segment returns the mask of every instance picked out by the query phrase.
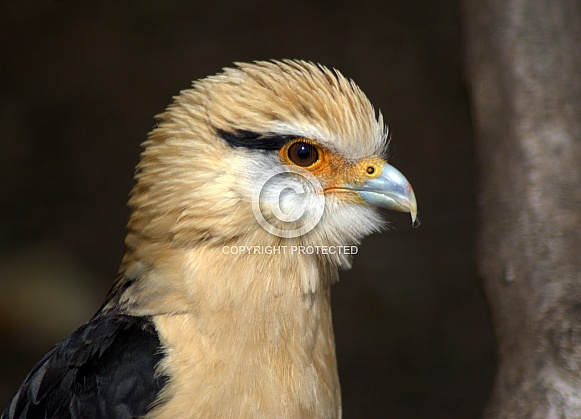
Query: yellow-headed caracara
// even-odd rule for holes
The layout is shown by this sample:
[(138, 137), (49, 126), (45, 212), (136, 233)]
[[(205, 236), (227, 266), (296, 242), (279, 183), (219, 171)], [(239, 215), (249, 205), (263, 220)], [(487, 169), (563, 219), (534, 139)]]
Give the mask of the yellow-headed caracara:
[(131, 211), (120, 274), (104, 305), (89, 322), (54, 347), (33, 369), (1, 417), (6, 418), (125, 418), (134, 417), (161, 418), (336, 418), (341, 416), (341, 398), (336, 363), (330, 304), (330, 285), (337, 280), (338, 269), (351, 267), (348, 245), (358, 244), (363, 237), (381, 228), (382, 220), (377, 207), (409, 212), (415, 220), (416, 203), (413, 191), (403, 175), (384, 161), (388, 132), (360, 88), (337, 72), (308, 62), (287, 60), (242, 64), (193, 83), (193, 87), (180, 93), (162, 115), (145, 143), (129, 203)]

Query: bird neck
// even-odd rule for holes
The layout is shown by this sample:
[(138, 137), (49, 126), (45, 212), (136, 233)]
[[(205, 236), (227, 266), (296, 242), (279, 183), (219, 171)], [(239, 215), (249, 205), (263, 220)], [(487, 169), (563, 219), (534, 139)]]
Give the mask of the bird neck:
[[(182, 417), (194, 408), (208, 417), (236, 416), (240, 417), (277, 416), (288, 417), (326, 416), (337, 417), (340, 407), (340, 399), (330, 305), (330, 286), (337, 274), (337, 268), (317, 255), (291, 253), (290, 249), (271, 252), (267, 247), (243, 250), (242, 245), (216, 246), (199, 246), (189, 249), (141, 243), (137, 251), (129, 252), (124, 259), (124, 277), (137, 278), (132, 285), (123, 287), (119, 300), (131, 314), (152, 315), (164, 349), (170, 349), (160, 369), (173, 379), (162, 397), (166, 400), (157, 411), (160, 417)], [(200, 398), (208, 385), (218, 393), (224, 390), (224, 397)], [(238, 398), (237, 403), (228, 403), (227, 407), (240, 406), (236, 412), (224, 411), (225, 407), (219, 400)], [(231, 389), (238, 389), (234, 396)], [(186, 405), (188, 412), (181, 411)]]
[(109, 306), (125, 307), (128, 312), (139, 315), (174, 314), (188, 312), (202, 316), (219, 311), (243, 311), (258, 316), (262, 311), (265, 316), (272, 312), (264, 308), (274, 304), (280, 306), (280, 310), (296, 310), (300, 308), (307, 312), (317, 309), (319, 305), (329, 301), (330, 286), (338, 277), (338, 269), (334, 260), (323, 257), (315, 252), (304, 252), (305, 245), (276, 238), (269, 241), (263, 240), (260, 246), (255, 245), (252, 240), (224, 243), (199, 244), (189, 247), (150, 239), (130, 232), (125, 240), (126, 250), (120, 269), (120, 278), (111, 292)]

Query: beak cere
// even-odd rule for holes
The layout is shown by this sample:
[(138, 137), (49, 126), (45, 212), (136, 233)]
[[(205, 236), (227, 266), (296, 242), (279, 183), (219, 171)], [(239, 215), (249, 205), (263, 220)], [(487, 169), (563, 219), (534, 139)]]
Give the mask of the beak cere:
[(389, 164), (385, 163), (382, 168), (380, 176), (371, 179), (367, 181), (361, 186), (353, 189), (358, 193), (365, 202), (372, 205), (396, 211), (407, 212), (411, 214), (412, 223), (415, 223), (417, 214), (417, 205), (415, 195), (411, 185), (401, 172)]
[[(352, 197), (356, 197), (355, 202), (363, 203), (395, 211), (411, 213), (412, 224), (416, 222), (417, 210), (417, 205), (415, 195), (411, 185), (404, 175), (395, 168), (384, 161), (375, 156), (370, 159), (361, 162), (353, 167), (356, 173), (350, 172), (341, 184), (326, 189), (326, 193), (347, 193)], [(365, 176), (362, 175), (361, 171), (366, 171)], [(353, 177), (358, 180), (352, 181)], [(351, 181), (347, 180), (351, 177)]]
[(353, 164), (347, 164), (343, 162), (328, 165), (337, 168), (330, 173), (340, 173), (339, 177), (335, 176), (329, 187), (325, 188), (325, 193), (339, 193), (346, 194), (344, 199), (348, 202), (359, 204), (366, 204), (395, 211), (410, 213), (414, 226), (417, 218), (417, 207), (416, 198), (412, 186), (401, 172), (394, 167), (388, 164), (381, 157), (373, 156)]

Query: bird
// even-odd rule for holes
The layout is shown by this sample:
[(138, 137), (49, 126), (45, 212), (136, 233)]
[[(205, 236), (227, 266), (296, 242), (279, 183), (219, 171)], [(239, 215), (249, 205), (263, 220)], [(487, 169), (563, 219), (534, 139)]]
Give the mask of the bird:
[(382, 117), (355, 82), (334, 69), (309, 61), (285, 59), (237, 63), (213, 75), (198, 80), (175, 96), (145, 140), (128, 203), (130, 212), (119, 274), (102, 306), (88, 322), (56, 345), (33, 368), (4, 411), (1, 418), (201, 418), (212, 417), (239, 418), (341, 418), (342, 411), (330, 302), (331, 285), (338, 280), (339, 271), (351, 268), (354, 248), (369, 234), (383, 230), (387, 223), (384, 209), (411, 213), (412, 222), (416, 221), (417, 205), (414, 191), (405, 176), (386, 161), (391, 134)]

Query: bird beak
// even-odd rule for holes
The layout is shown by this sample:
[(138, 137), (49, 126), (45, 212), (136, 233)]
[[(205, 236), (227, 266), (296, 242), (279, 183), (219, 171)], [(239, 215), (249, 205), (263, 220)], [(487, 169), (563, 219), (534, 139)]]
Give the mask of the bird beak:
[(404, 175), (391, 165), (384, 163), (380, 176), (368, 180), (360, 186), (349, 188), (358, 193), (366, 203), (379, 207), (391, 210), (410, 213), (411, 215), (412, 223), (415, 223), (417, 214), (417, 205), (415, 196), (412, 187)]

